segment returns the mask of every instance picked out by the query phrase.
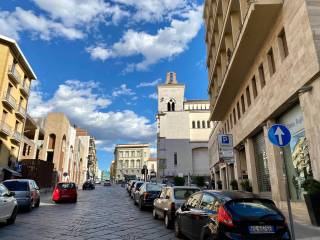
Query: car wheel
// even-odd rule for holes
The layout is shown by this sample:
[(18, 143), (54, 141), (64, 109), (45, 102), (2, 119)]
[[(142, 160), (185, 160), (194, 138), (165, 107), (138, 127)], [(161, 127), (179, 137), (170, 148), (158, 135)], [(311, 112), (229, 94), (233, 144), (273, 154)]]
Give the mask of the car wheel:
[(29, 212), (31, 211), (33, 207), (33, 204), (32, 199), (29, 204), (26, 208), (26, 211)]
[(139, 209), (142, 211), (144, 208), (141, 198), (139, 201)]
[(138, 205), (138, 204), (136, 200), (137, 199), (133, 199), (134, 205)]
[(175, 235), (177, 238), (181, 238), (183, 236), (181, 230), (180, 231), (180, 226), (178, 220), (176, 220), (175, 223)]
[(40, 205), (40, 198), (39, 198), (35, 205), (35, 206), (37, 209)]
[(153, 218), (157, 220), (158, 218), (158, 216), (156, 212), (155, 208), (153, 208)]
[(77, 202), (77, 198), (76, 197), (73, 201), (73, 203), (76, 203)]
[(167, 229), (171, 229), (172, 225), (172, 221), (169, 219), (168, 214), (165, 214), (165, 220), (164, 218), (165, 226)]
[(12, 214), (9, 219), (8, 218), (6, 222), (8, 226), (9, 225), (10, 225), (14, 223), (17, 215), (18, 209), (19, 208), (15, 207), (12, 213)]

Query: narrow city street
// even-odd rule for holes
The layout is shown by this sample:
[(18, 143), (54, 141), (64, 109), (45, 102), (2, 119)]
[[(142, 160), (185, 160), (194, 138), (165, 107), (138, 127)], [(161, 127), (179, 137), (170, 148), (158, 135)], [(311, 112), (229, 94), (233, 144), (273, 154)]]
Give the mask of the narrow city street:
[(62, 240), (83, 240), (87, 239), (94, 240), (100, 239), (101, 240), (132, 240), (157, 239), (164, 240), (175, 239), (173, 230), (167, 230), (162, 221), (154, 220), (150, 211), (145, 211), (141, 212), (133, 203), (124, 189), (118, 186), (109, 187), (97, 186), (95, 190), (84, 191), (80, 190), (77, 204), (69, 203), (55, 204), (50, 201), (49, 195), (43, 198), (39, 209), (35, 209), (29, 213), (20, 213), (17, 217), (15, 224), (8, 226), (0, 225), (0, 240), (45, 240), (49, 239)]

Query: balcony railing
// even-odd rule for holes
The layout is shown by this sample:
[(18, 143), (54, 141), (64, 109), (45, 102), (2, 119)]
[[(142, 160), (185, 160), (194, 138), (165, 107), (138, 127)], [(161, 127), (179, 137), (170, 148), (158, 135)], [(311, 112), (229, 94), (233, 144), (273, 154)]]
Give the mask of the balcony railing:
[(5, 92), (3, 95), (2, 101), (8, 105), (10, 107), (14, 109), (16, 108), (16, 100), (9, 92)]
[(21, 80), (21, 76), (20, 75), (15, 68), (14, 66), (13, 68), (13, 65), (9, 67), (8, 71), (8, 75), (9, 77), (14, 83), (19, 84)]
[(0, 132), (8, 136), (11, 135), (12, 131), (11, 127), (6, 123), (6, 122), (2, 121), (0, 123)]
[(27, 117), (26, 116), (26, 109), (20, 105), (19, 105), (17, 109), (16, 114), (22, 117), (23, 118)]
[(23, 137), (21, 133), (20, 133), (16, 130), (15, 130), (12, 136), (12, 140), (13, 140), (19, 143), (22, 141)]
[(26, 80), (23, 84), (20, 84), (20, 91), (24, 94), (28, 96), (29, 96), (30, 92), (30, 86), (26, 84)]

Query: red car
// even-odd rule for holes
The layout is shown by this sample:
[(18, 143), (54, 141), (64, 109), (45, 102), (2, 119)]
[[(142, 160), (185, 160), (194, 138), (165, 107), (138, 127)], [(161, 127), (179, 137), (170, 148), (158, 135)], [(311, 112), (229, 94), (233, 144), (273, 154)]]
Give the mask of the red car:
[(53, 192), (52, 196), (52, 200), (55, 202), (67, 201), (70, 202), (77, 202), (77, 191), (76, 184), (72, 182), (61, 182), (57, 184)]

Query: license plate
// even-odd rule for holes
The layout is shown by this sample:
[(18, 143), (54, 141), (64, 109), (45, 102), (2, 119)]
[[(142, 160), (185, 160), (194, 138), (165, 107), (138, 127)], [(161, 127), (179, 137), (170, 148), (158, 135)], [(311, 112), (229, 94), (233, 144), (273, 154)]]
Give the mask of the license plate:
[(61, 195), (62, 198), (67, 198), (71, 195)]
[(262, 226), (249, 226), (249, 232), (252, 234), (262, 234), (275, 233), (275, 231), (274, 226), (268, 225), (264, 225)]

